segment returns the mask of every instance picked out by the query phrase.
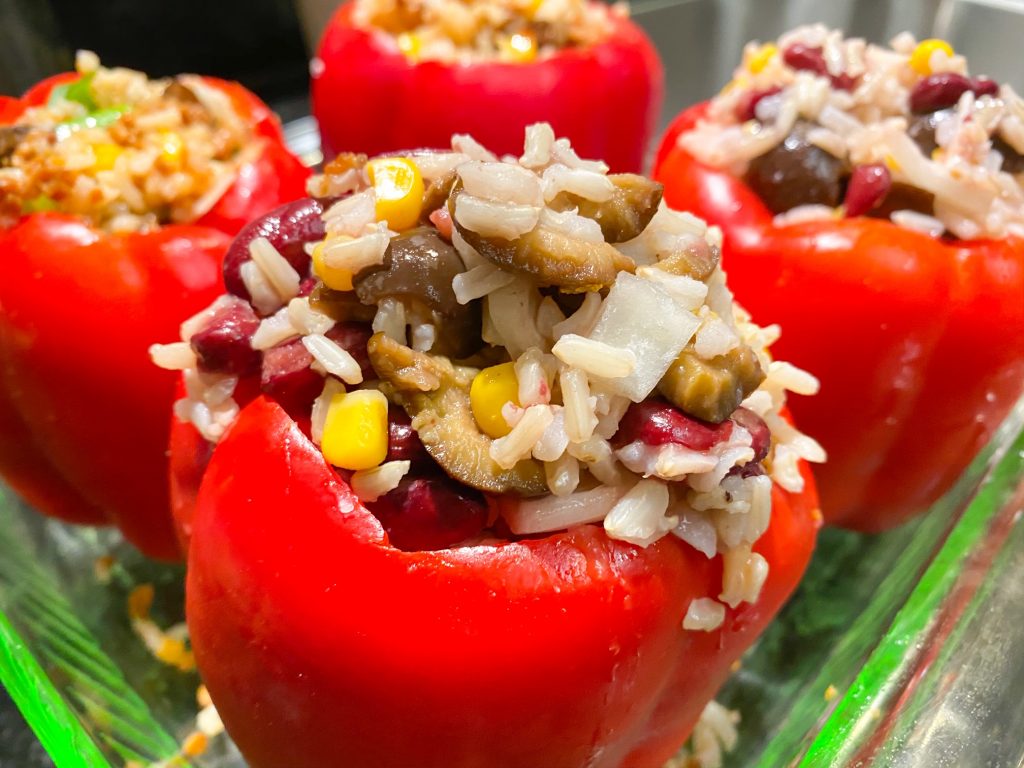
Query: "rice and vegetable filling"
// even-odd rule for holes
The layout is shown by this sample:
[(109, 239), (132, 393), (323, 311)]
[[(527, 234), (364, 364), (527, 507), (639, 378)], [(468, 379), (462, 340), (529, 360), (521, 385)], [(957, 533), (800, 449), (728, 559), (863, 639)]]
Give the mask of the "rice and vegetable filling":
[(27, 109), (12, 125), (0, 126), (0, 226), (9, 226), (25, 213), (52, 211), (78, 215), (108, 232), (148, 231), (164, 224), (195, 222), (211, 209), (235, 180), (239, 166), (261, 151), (250, 124), (238, 113), (229, 95), (196, 76), (182, 75), (172, 79), (149, 79), (145, 74), (128, 69), (102, 67), (94, 53), (80, 51), (76, 63), (78, 77), (56, 86), (45, 104)]
[(298, 250), (255, 236), (238, 259), (225, 261), (230, 294), (182, 325), (182, 341), (152, 348), (158, 365), (183, 370), (188, 396), (176, 403), (176, 414), (215, 443), (232, 424), (249, 380), (289, 411), (383, 525), (393, 546), (411, 550), (496, 544), (586, 524), (601, 524), (609, 536), (644, 547), (666, 535), (677, 536), (708, 557), (724, 556), (722, 592), (694, 602), (685, 621), (689, 629), (715, 629), (724, 618), (724, 606), (756, 601), (769, 564), (751, 548), (770, 525), (773, 483), (793, 492), (804, 487), (799, 460), (824, 461), (821, 446), (795, 429), (783, 415), (787, 391), (809, 396), (818, 390), (816, 378), (768, 355), (780, 329), (756, 326), (733, 300), (719, 263), (720, 231), (663, 204), (660, 184), (632, 174), (608, 174), (606, 165), (581, 158), (544, 123), (528, 127), (522, 156), (498, 158), (467, 136), (454, 136), (451, 149), (376, 158), (341, 156), (309, 184), (320, 233)]
[(901, 226), (941, 236), (970, 240), (1024, 235), (1024, 99), (1008, 84), (969, 74), (966, 60), (942, 39), (917, 41), (908, 32), (895, 37), (887, 49), (818, 25), (799, 27), (768, 44), (749, 43), (730, 83), (710, 103), (698, 125), (678, 138), (681, 146), (699, 160), (744, 179), (782, 223), (863, 215), (889, 219)]

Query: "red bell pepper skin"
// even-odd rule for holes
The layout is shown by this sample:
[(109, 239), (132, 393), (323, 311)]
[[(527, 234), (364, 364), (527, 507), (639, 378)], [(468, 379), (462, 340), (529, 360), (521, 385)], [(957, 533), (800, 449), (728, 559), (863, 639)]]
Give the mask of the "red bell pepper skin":
[[(206, 82), (227, 92), (243, 115), (251, 120), (261, 144), (259, 154), (242, 167), (234, 184), (203, 219), (195, 225), (170, 225), (145, 234), (110, 235), (73, 216), (50, 213), (29, 214), (0, 234), (0, 412), (0, 475), (41, 512), (73, 522), (118, 524), (128, 539), (148, 555), (165, 559), (180, 557), (171, 522), (167, 490), (167, 418), (176, 376), (151, 365), (147, 349), (154, 340), (176, 338), (180, 321), (211, 303), (224, 290), (219, 263), (234, 233), (250, 219), (285, 200), (303, 195), (308, 171), (284, 147), (279, 124), (265, 105), (239, 85), (207, 78)], [(77, 76), (69, 72), (44, 81), (20, 99), (0, 102), (0, 122), (12, 122), (27, 107), (44, 103), (54, 87)]]
[(411, 63), (387, 35), (358, 28), (352, 22), (352, 3), (343, 4), (325, 30), (312, 76), (312, 102), (327, 158), (346, 151), (377, 154), (419, 147), (448, 147), (453, 133), (466, 132), (495, 152), (521, 155), (524, 127), (543, 120), (551, 123), (557, 136), (567, 136), (581, 157), (603, 157), (613, 171), (640, 171), (660, 113), (664, 90), (662, 65), (652, 44), (640, 28), (626, 18), (615, 18), (613, 35), (604, 42), (586, 49), (568, 49), (530, 63), (475, 62), (470, 64), (451, 64), (434, 61)]
[(784, 334), (772, 351), (819, 377), (822, 392), (813, 398), (792, 398), (791, 407), (800, 428), (820, 441), (828, 452), (828, 462), (816, 472), (826, 522), (866, 531), (881, 531), (907, 521), (945, 493), (1010, 410), (1024, 387), (1024, 241), (1014, 237), (1002, 241), (944, 242), (879, 219), (859, 218), (774, 226), (771, 213), (744, 182), (702, 163), (677, 146), (676, 138), (695, 124), (705, 104), (684, 112), (670, 128), (659, 151), (654, 177), (664, 184), (667, 203), (718, 224), (724, 230), (723, 263), (730, 273), (730, 289), (759, 323), (779, 322)]
[(681, 622), (691, 600), (721, 592), (721, 558), (709, 560), (670, 535), (645, 549), (608, 538), (600, 527), (587, 526), (537, 539), (443, 551), (403, 552), (390, 546), (381, 527), (290, 417), (272, 401), (260, 396), (247, 406), (216, 448), (200, 489), (189, 558), (186, 613), (199, 668), (228, 730), (253, 768), (345, 766), (349, 768), (444, 768), (491, 765), (507, 768), (659, 768), (681, 745), (705, 705), (796, 584), (809, 559), (820, 520), (813, 483), (806, 470), (807, 489), (797, 496), (774, 490), (772, 525), (755, 547), (771, 563), (768, 580), (757, 603), (728, 610), (724, 626), (710, 633), (682, 630)]

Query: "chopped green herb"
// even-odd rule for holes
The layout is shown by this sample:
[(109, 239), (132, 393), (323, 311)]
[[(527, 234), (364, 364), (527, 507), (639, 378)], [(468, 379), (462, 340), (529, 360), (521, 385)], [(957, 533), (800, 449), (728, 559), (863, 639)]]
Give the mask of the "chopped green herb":
[(82, 104), (87, 110), (92, 111), (96, 110), (98, 106), (93, 97), (91, 88), (94, 75), (90, 74), (72, 83), (70, 83), (66, 92), (66, 98), (72, 101)]
[(40, 195), (23, 202), (22, 208), (24, 213), (34, 213), (58, 210), (58, 205), (55, 200), (45, 195)]

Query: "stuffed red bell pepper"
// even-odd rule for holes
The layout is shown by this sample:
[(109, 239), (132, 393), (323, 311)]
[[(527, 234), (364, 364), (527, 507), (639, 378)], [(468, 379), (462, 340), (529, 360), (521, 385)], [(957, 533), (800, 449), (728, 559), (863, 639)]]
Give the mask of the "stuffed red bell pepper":
[(445, 147), (454, 133), (469, 133), (498, 154), (519, 152), (524, 127), (539, 120), (547, 121), (585, 157), (603, 157), (615, 171), (639, 171), (658, 119), (663, 95), (663, 72), (656, 51), (646, 35), (619, 8), (588, 0), (496, 0), (434, 4), (406, 1), (356, 0), (342, 5), (326, 29), (311, 70), (313, 111), (319, 122), (326, 157), (343, 152), (384, 153), (418, 147)]
[[(777, 331), (758, 328), (733, 302), (718, 263), (720, 233), (661, 204), (661, 185), (569, 154), (546, 124), (529, 127), (522, 160), (502, 162), (486, 150), (417, 152), (360, 161), (310, 184), (341, 196), (335, 202), (307, 200), (244, 231), (224, 264), (229, 293), (184, 325), (189, 340), (153, 348), (155, 356), (184, 368), (185, 390), (172, 447), (183, 510), (202, 476), (190, 532), (187, 612), (197, 663), (228, 730), (254, 768), (499, 765), (505, 768), (659, 767), (679, 749), (740, 654), (751, 644), (798, 582), (811, 553), (820, 517), (806, 459), (822, 460), (819, 446), (784, 417), (785, 390), (813, 393), (815, 378), (767, 355)], [(706, 728), (732, 727), (712, 705)]]
[(802, 27), (773, 44), (749, 46), (732, 82), (713, 100), (682, 113), (662, 143), (655, 174), (666, 186), (665, 199), (719, 224), (725, 232), (724, 261), (733, 270), (736, 295), (760, 322), (779, 322), (786, 330), (780, 352), (821, 379), (822, 395), (792, 404), (799, 424), (820, 439), (830, 458), (818, 477), (826, 521), (868, 531), (888, 529), (926, 508), (949, 488), (1022, 394), (1024, 375), (1024, 100), (1008, 85), (968, 74), (964, 59), (943, 42), (899, 36), (888, 50), (817, 27)]
[(172, 401), (174, 375), (154, 369), (146, 351), (152, 339), (175, 331), (181, 318), (208, 304), (223, 289), (219, 264), (232, 235), (249, 219), (303, 193), (307, 170), (285, 149), (278, 121), (264, 104), (238, 84), (192, 76), (152, 81), (136, 71), (102, 68), (93, 55), (79, 55), (79, 72), (56, 76), (0, 106), (0, 414), (0, 474), (39, 511), (75, 522), (116, 523), (133, 543), (148, 554), (168, 558), (176, 555), (166, 492), (167, 409)]

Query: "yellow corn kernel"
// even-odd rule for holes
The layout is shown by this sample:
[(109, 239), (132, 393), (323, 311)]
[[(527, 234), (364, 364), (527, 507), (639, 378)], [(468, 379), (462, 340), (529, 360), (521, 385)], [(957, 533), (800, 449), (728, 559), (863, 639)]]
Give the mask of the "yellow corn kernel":
[(408, 58), (412, 60), (417, 60), (422, 48), (422, 40), (420, 36), (406, 32), (402, 32), (397, 37), (397, 44), (401, 52)]
[[(312, 255), (313, 272), (329, 288), (340, 291), (353, 291), (353, 275), (351, 271), (340, 267), (332, 267), (326, 263), (324, 256), (328, 241), (324, 241), (315, 246)], [(331, 240), (351, 240), (346, 236), (337, 236)]]
[(149, 583), (144, 583), (134, 588), (128, 595), (128, 609), (129, 617), (133, 619), (143, 619), (148, 617), (154, 599), (155, 593), (154, 586)]
[(772, 59), (778, 54), (778, 49), (776, 45), (769, 43), (759, 47), (750, 58), (747, 65), (748, 70), (753, 74), (757, 74), (763, 71)]
[(398, 231), (410, 228), (416, 224), (421, 213), (424, 188), (423, 180), (418, 168), (410, 159), (403, 157), (388, 157), (371, 160), (366, 166), (368, 175), (376, 196), (376, 217), (378, 221), (386, 221), (389, 228)]
[(328, 462), (343, 469), (360, 470), (370, 469), (381, 464), (386, 457), (388, 448), (388, 401), (382, 393), (376, 390), (358, 390), (352, 392), (335, 394), (330, 401), (324, 427), (321, 448)]
[(909, 64), (914, 71), (923, 76), (932, 74), (931, 60), (935, 51), (943, 51), (948, 57), (952, 57), (954, 53), (952, 46), (946, 41), (938, 39), (927, 39), (920, 42), (910, 55)]
[(506, 436), (511, 430), (502, 414), (502, 408), (510, 401), (518, 407), (518, 382), (513, 362), (487, 367), (476, 375), (471, 385), (470, 392), (471, 408), (474, 416), (482, 431), (489, 436), (496, 439)]
[(95, 159), (94, 168), (99, 171), (111, 170), (114, 166), (117, 159), (123, 151), (118, 145), (111, 143), (100, 143), (92, 147)]
[(895, 173), (900, 172), (901, 166), (893, 155), (887, 153), (883, 159), (885, 165), (890, 171)]
[(503, 39), (500, 44), (502, 52), (506, 60), (517, 63), (527, 63), (533, 61), (536, 57), (537, 51), (535, 38), (531, 35), (527, 34), (517, 33)]
[(198, 757), (205, 753), (209, 744), (207, 736), (199, 731), (194, 731), (187, 736), (182, 743), (181, 752), (185, 757)]
[(154, 654), (157, 659), (166, 664), (182, 671), (192, 671), (195, 667), (195, 661), (192, 652), (187, 649), (183, 640), (165, 635), (161, 641)]
[(528, 16), (532, 18), (540, 9), (543, 4), (544, 0), (528, 0), (526, 8), (526, 12)]
[(167, 168), (174, 169), (180, 168), (183, 162), (185, 149), (183, 141), (179, 134), (168, 131), (161, 134), (160, 148), (161, 152), (159, 158), (160, 163)]

